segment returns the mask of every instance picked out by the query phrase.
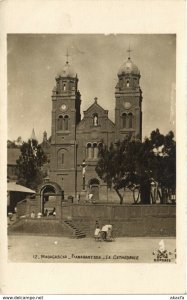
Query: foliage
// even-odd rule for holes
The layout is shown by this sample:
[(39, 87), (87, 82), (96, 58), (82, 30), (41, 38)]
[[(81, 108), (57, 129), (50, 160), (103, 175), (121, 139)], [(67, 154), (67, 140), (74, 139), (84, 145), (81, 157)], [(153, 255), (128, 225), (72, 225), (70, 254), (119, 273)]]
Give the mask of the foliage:
[(99, 159), (96, 167), (96, 171), (99, 177), (107, 184), (108, 188), (114, 188), (120, 199), (120, 204), (123, 204), (123, 192), (126, 187), (133, 189), (136, 185), (140, 187), (141, 201), (143, 203), (150, 203), (150, 198), (151, 182), (157, 181), (163, 190), (163, 188), (175, 190), (176, 160), (176, 144), (174, 140), (173, 132), (170, 132), (165, 136), (161, 134), (158, 129), (152, 132), (149, 139), (147, 138), (142, 142), (138, 140), (133, 140), (127, 139), (121, 142), (119, 140), (115, 145), (111, 144), (109, 148), (105, 145), (99, 150)]
[[(154, 179), (158, 182), (161, 188), (162, 193), (162, 195), (164, 190), (169, 190), (173, 192), (171, 193), (175, 193), (176, 185), (176, 143), (174, 140), (174, 135), (172, 131), (171, 131), (163, 137), (163, 141), (162, 143), (154, 144), (155, 147), (153, 148), (154, 154), (154, 158), (152, 162), (152, 171)], [(160, 133), (157, 129), (156, 135), (159, 137)]]
[(15, 144), (15, 141), (12, 141), (8, 140), (7, 143), (7, 148), (18, 148), (20, 147)]
[(20, 136), (17, 138), (18, 139), (13, 141), (7, 140), (7, 148), (20, 148), (20, 147), (22, 144), (23, 143), (22, 140), (21, 136)]
[(29, 138), (28, 142), (23, 142), (22, 146), (20, 148), (21, 154), (18, 160), (17, 159), (18, 173), (18, 183), (33, 189), (36, 189), (38, 185), (42, 182), (43, 178), (41, 170), (41, 166), (45, 163), (47, 159), (41, 147), (36, 140), (30, 140)]

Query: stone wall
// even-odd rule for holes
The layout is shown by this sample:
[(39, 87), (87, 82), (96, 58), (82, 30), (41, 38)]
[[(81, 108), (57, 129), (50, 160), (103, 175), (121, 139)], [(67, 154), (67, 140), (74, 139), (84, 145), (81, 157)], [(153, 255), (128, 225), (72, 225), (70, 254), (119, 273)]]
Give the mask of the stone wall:
[(101, 205), (69, 205), (71, 204), (62, 206), (62, 220), (72, 220), (74, 224), (82, 230), (86, 231), (87, 235), (93, 235), (94, 230), (96, 221), (99, 223), (100, 227), (106, 224), (113, 224), (114, 234), (117, 236), (176, 236), (176, 207), (173, 205), (113, 205), (109, 204)]
[(176, 213), (176, 209), (175, 205), (163, 205), (159, 204), (153, 205), (131, 205), (105, 204), (98, 204), (94, 205), (90, 204), (77, 204), (63, 203), (62, 208), (62, 218), (65, 219), (69, 217), (74, 218), (79, 218), (86, 217), (92, 219), (103, 218), (114, 219), (114, 220), (134, 218), (143, 218), (149, 216), (157, 217), (155, 216), (165, 217), (174, 216), (175, 218)]
[[(77, 228), (85, 232), (87, 236), (93, 236), (97, 220), (97, 222), (101, 228), (105, 224), (113, 224), (114, 234), (118, 236), (176, 236), (176, 209), (175, 205), (166, 205), (162, 204), (148, 205), (131, 205), (107, 204), (98, 204), (94, 205), (90, 204), (78, 204), (62, 202), (62, 204), (60, 199), (56, 199), (56, 220), (71, 220)], [(40, 200), (36, 195), (36, 199), (31, 199), (24, 201), (18, 205), (18, 216), (24, 215), (29, 216), (33, 210), (37, 214), (40, 210)]]

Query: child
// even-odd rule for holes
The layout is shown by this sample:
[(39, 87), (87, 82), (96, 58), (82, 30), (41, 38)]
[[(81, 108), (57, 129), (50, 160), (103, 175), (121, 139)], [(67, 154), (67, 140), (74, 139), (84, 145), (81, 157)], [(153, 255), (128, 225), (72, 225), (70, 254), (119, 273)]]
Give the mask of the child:
[(94, 235), (95, 240), (100, 239), (101, 235), (101, 231), (98, 225), (97, 226), (95, 230)]

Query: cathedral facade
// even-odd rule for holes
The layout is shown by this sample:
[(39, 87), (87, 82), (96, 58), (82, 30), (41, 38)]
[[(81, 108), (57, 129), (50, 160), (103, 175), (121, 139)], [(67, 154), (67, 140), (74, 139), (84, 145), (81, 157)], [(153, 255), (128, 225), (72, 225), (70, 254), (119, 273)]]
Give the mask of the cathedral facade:
[(65, 197), (71, 196), (85, 200), (89, 194), (93, 194), (93, 199), (97, 202), (102, 201), (106, 201), (112, 197), (112, 191), (109, 192), (106, 185), (98, 176), (95, 169), (98, 159), (99, 146), (103, 143), (109, 147), (111, 143), (121, 140), (130, 135), (132, 138), (141, 139), (142, 135), (142, 92), (140, 86), (140, 72), (137, 66), (134, 64), (129, 56), (126, 62), (122, 65), (117, 74), (117, 84), (115, 88), (115, 123), (109, 119), (107, 110), (100, 106), (97, 98), (93, 99), (93, 104), (85, 111), (81, 118), (81, 95), (78, 88), (78, 76), (68, 61), (66, 63), (61, 73), (56, 76), (56, 84), (52, 92), (52, 131), (50, 145), (50, 181), (57, 183), (64, 191)]

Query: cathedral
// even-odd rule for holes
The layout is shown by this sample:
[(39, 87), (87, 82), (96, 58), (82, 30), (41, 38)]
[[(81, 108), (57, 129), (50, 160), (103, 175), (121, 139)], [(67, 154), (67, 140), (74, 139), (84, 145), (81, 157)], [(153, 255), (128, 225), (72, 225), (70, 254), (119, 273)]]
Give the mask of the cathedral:
[[(127, 136), (141, 140), (142, 136), (142, 92), (140, 86), (140, 72), (137, 66), (133, 62), (130, 56), (129, 50), (129, 56), (126, 62), (122, 64), (117, 74), (117, 84), (114, 88), (115, 100), (115, 123), (109, 119), (107, 110), (100, 106), (98, 99), (94, 98), (92, 105), (86, 109), (81, 117), (81, 94), (78, 88), (79, 79), (77, 74), (73, 69), (68, 60), (67, 60), (63, 69), (55, 78), (56, 82), (55, 86), (52, 91), (52, 129), (50, 143), (50, 170), (49, 177), (50, 181), (58, 184), (64, 192), (65, 197), (70, 196), (84, 200), (89, 194), (93, 194), (93, 198), (96, 202), (103, 201), (108, 201), (114, 196), (115, 192), (108, 190), (106, 185), (98, 176), (95, 169), (98, 159), (99, 148), (103, 143), (109, 147), (112, 142), (114, 143), (119, 140), (123, 140)], [(48, 139), (44, 133), (44, 140)]]

